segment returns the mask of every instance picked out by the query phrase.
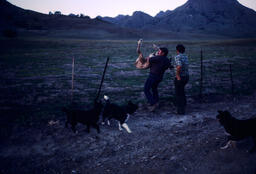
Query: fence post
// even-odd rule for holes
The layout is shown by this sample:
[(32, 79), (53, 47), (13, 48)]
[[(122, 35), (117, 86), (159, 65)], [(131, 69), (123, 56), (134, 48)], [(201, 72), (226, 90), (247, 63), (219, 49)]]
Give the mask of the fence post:
[(104, 80), (105, 72), (106, 74), (106, 69), (108, 65), (109, 59), (110, 59), (108, 56), (107, 58), (104, 69), (102, 77), (98, 91), (97, 95), (94, 101), (97, 102), (98, 99), (100, 94), (102, 85)]
[(201, 68), (200, 75), (200, 98), (202, 102), (202, 97), (203, 83), (203, 52), (201, 47), (200, 56), (201, 66), (200, 64)]
[(73, 96), (74, 82), (74, 69), (75, 63), (75, 59), (73, 56), (72, 63), (72, 83), (71, 96), (71, 104), (73, 101)]
[(230, 75), (231, 85), (231, 91), (232, 97), (234, 94), (234, 86), (233, 79), (232, 66), (233, 65), (229, 64)]

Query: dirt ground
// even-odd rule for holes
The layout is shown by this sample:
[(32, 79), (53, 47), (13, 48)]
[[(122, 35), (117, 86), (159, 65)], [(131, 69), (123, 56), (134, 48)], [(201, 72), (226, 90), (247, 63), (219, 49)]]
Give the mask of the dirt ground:
[(229, 97), (224, 97), (212, 102), (212, 97), (206, 97), (204, 102), (200, 103), (193, 99), (189, 98), (187, 114), (183, 116), (175, 115), (175, 109), (170, 103), (162, 102), (161, 107), (155, 113), (149, 113), (144, 106), (141, 105), (138, 111), (129, 119), (128, 124), (133, 133), (129, 134), (124, 130), (119, 132), (117, 123), (113, 120), (110, 126), (106, 125), (101, 125), (101, 132), (99, 135), (94, 128), (88, 133), (83, 125), (77, 125), (78, 134), (74, 134), (70, 129), (65, 129), (65, 115), (60, 116), (53, 120), (48, 120), (48, 123), (37, 126), (14, 126), (12, 129), (12, 134), (1, 142), (0, 149), (0, 173), (6, 174), (39, 173), (61, 173), (65, 174), (94, 173), (171, 173), (224, 174), (256, 174), (256, 153), (251, 154), (247, 152), (253, 145), (253, 141), (249, 138), (237, 143), (237, 148), (231, 147), (225, 150), (220, 149), (226, 142), (226, 136), (224, 130), (216, 120), (217, 110), (229, 110), (233, 116), (242, 119), (256, 117), (256, 92), (254, 95), (248, 96), (236, 97), (234, 100)]

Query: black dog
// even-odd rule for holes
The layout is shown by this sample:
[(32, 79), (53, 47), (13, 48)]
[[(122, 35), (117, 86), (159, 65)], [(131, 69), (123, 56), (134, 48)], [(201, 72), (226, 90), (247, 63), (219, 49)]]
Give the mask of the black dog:
[(218, 111), (219, 114), (216, 117), (219, 121), (221, 125), (223, 125), (227, 133), (231, 135), (228, 136), (228, 143), (221, 149), (225, 149), (228, 148), (230, 144), (234, 141), (237, 141), (251, 136), (253, 138), (254, 142), (254, 147), (249, 151), (252, 152), (256, 150), (256, 118), (243, 120), (239, 120), (231, 116), (231, 114), (227, 111)]
[(67, 127), (68, 127), (68, 123), (71, 124), (72, 128), (72, 131), (73, 129), (74, 133), (77, 133), (75, 126), (78, 124), (76, 123), (81, 123), (87, 126), (87, 131), (90, 132), (90, 126), (91, 126), (97, 129), (97, 132), (100, 133), (100, 131), (98, 123), (101, 111), (103, 106), (101, 102), (95, 102), (93, 108), (89, 110), (79, 110), (63, 108), (62, 111), (66, 113), (67, 117), (67, 119), (65, 125)]
[(122, 130), (121, 126), (126, 129), (127, 132), (130, 133), (131, 133), (131, 131), (128, 126), (126, 122), (128, 119), (130, 114), (133, 114), (138, 108), (138, 106), (130, 101), (129, 101), (127, 105), (121, 106), (109, 102), (109, 98), (106, 96), (104, 96), (104, 98), (106, 102), (106, 104), (105, 104), (102, 116), (103, 118), (103, 123), (107, 121), (108, 121), (108, 125), (110, 119), (114, 119), (118, 121), (119, 125), (119, 130)]

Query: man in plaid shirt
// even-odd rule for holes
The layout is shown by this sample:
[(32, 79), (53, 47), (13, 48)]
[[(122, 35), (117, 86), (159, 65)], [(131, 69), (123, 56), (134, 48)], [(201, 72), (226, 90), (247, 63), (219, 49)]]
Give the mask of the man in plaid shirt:
[(174, 60), (175, 76), (174, 84), (175, 86), (175, 104), (177, 108), (177, 114), (183, 115), (185, 114), (186, 104), (187, 104), (185, 92), (185, 85), (188, 83), (189, 79), (189, 70), (188, 72), (189, 64), (188, 57), (184, 54), (185, 50), (185, 47), (182, 45), (180, 44), (176, 46), (177, 55)]

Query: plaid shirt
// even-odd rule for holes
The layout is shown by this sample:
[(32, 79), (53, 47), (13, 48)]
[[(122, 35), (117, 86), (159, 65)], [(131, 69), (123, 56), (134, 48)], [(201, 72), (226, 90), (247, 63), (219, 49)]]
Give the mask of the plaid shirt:
[(185, 54), (181, 54), (181, 53), (177, 55), (174, 59), (174, 63), (175, 73), (177, 72), (177, 66), (181, 66), (181, 69), (180, 76), (185, 77), (183, 76), (188, 76), (189, 74), (188, 67), (189, 69), (189, 63), (188, 58)]

